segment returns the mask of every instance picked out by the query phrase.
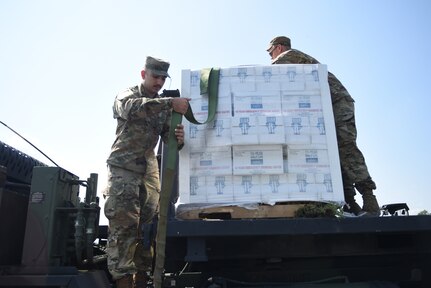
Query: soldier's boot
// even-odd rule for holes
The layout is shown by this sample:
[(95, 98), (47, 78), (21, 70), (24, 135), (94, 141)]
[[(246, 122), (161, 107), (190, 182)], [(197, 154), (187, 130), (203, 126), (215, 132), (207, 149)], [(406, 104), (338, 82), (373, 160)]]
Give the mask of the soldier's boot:
[(358, 216), (362, 211), (361, 207), (359, 205), (355, 200), (354, 196), (352, 195), (345, 197), (346, 204), (343, 207), (343, 211), (348, 213), (352, 213)]
[(134, 276), (134, 288), (146, 288), (148, 284), (149, 278), (149, 277), (145, 271), (138, 271)]
[(362, 210), (368, 214), (374, 216), (379, 216), (380, 214), (380, 207), (378, 203), (376, 198), (371, 189), (366, 189), (360, 194), (362, 194), (363, 202), (363, 206)]
[(116, 281), (116, 288), (133, 288), (133, 276), (131, 275), (127, 275), (117, 280)]

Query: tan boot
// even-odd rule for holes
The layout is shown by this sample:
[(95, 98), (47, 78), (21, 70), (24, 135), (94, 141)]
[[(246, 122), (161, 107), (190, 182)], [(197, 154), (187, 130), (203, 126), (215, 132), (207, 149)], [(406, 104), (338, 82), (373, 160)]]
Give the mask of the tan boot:
[(366, 212), (371, 215), (375, 216), (379, 216), (380, 214), (380, 207), (375, 196), (372, 190), (367, 190), (362, 193), (363, 202), (363, 206), (362, 210)]
[(133, 288), (133, 277), (132, 275), (128, 275), (116, 280), (116, 288)]
[(137, 271), (139, 272), (134, 275), (134, 288), (146, 288), (149, 280), (149, 277), (145, 271)]

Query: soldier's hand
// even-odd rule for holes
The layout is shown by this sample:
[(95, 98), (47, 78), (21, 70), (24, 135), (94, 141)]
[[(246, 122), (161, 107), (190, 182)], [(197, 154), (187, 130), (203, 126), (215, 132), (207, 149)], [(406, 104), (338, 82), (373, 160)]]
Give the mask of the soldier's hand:
[(178, 124), (176, 128), (175, 129), (175, 133), (177, 140), (177, 141), (179, 145), (184, 144), (184, 126), (182, 124)]
[(190, 98), (173, 98), (171, 101), (173, 110), (183, 115), (187, 112), (189, 105), (189, 101), (192, 99)]

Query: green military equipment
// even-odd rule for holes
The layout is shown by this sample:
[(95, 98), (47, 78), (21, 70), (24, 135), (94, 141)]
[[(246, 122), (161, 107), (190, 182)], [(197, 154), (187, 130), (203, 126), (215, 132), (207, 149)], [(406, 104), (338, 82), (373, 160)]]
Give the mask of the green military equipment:
[[(47, 266), (54, 267), (72, 265), (82, 265), (83, 258), (89, 258), (88, 261), (92, 261), (93, 253), (93, 243), (97, 235), (100, 209), (96, 195), (97, 179), (97, 174), (92, 174), (88, 181), (80, 181), (78, 177), (59, 167), (34, 167), (28, 206), (27, 221), (23, 251), (22, 264), (28, 267), (41, 266)], [(84, 202), (80, 202), (79, 185), (86, 185), (87, 191)]]

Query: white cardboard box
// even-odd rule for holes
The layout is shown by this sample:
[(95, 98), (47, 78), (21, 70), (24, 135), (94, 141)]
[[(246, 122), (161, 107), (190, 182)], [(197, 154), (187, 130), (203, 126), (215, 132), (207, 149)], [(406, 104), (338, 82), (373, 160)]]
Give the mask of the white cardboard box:
[(232, 145), (232, 133), (231, 118), (218, 118), (206, 124), (206, 145), (211, 147), (216, 146), (228, 146)]
[[(205, 177), (201, 176), (191, 176), (189, 180), (189, 193), (186, 195), (189, 200), (187, 201), (190, 203), (206, 203), (207, 201), (207, 196), (206, 194), (207, 186), (205, 181)], [(185, 199), (185, 197), (184, 192), (182, 198)]]
[(187, 123), (184, 128), (185, 128), (185, 130), (184, 141), (186, 146), (195, 147), (202, 147), (206, 145), (206, 126), (204, 125), (199, 125), (191, 123)]
[(232, 175), (232, 165), (231, 146), (222, 146), (220, 147), (206, 147), (205, 149), (201, 148), (198, 150), (194, 150), (189, 152), (189, 174), (193, 176), (220, 175)]
[(232, 145), (244, 145), (257, 144), (259, 140), (257, 118), (254, 116), (242, 115), (244, 116), (236, 116), (232, 118), (232, 130), (231, 128), (232, 136)]
[(285, 142), (289, 145), (295, 144), (298, 145), (307, 145), (311, 143), (311, 134), (310, 128), (309, 117), (293, 116), (283, 116), (284, 123), (285, 137)]
[(310, 125), (311, 143), (314, 144), (325, 144), (325, 146), (328, 141), (327, 142), (326, 128), (325, 121), (322, 113), (316, 113), (311, 115), (310, 116)]
[(262, 145), (273, 144), (285, 144), (285, 133), (283, 117), (279, 116), (270, 116), (257, 116), (258, 134), (258, 144)]
[(217, 176), (206, 176), (207, 191), (207, 195), (208, 203), (230, 203), (234, 201), (234, 190), (233, 175), (219, 175)]
[(233, 102), (234, 111), (233, 115), (237, 117), (238, 116), (266, 115), (281, 115), (280, 94), (278, 91), (254, 91), (252, 92), (233, 92)]
[(288, 200), (288, 178), (287, 174), (274, 174), (270, 175), (260, 175), (261, 183), (261, 197), (263, 203), (271, 203), (280, 202)]
[(321, 100), (319, 96), (311, 95), (298, 95), (284, 94), (281, 98), (283, 115), (288, 116), (286, 117), (293, 116), (308, 116), (312, 113), (321, 112), (322, 110), (322, 105)]
[(327, 150), (319, 149), (292, 149), (288, 148), (288, 154), (287, 158), (288, 168), (288, 173), (330, 173), (330, 164)]
[(241, 146), (233, 146), (233, 175), (237, 175), (276, 174), (283, 174), (283, 168), (282, 145), (243, 145)]
[(237, 202), (248, 203), (261, 202), (261, 194), (260, 175), (243, 175), (241, 176), (233, 176), (234, 182), (234, 201)]

